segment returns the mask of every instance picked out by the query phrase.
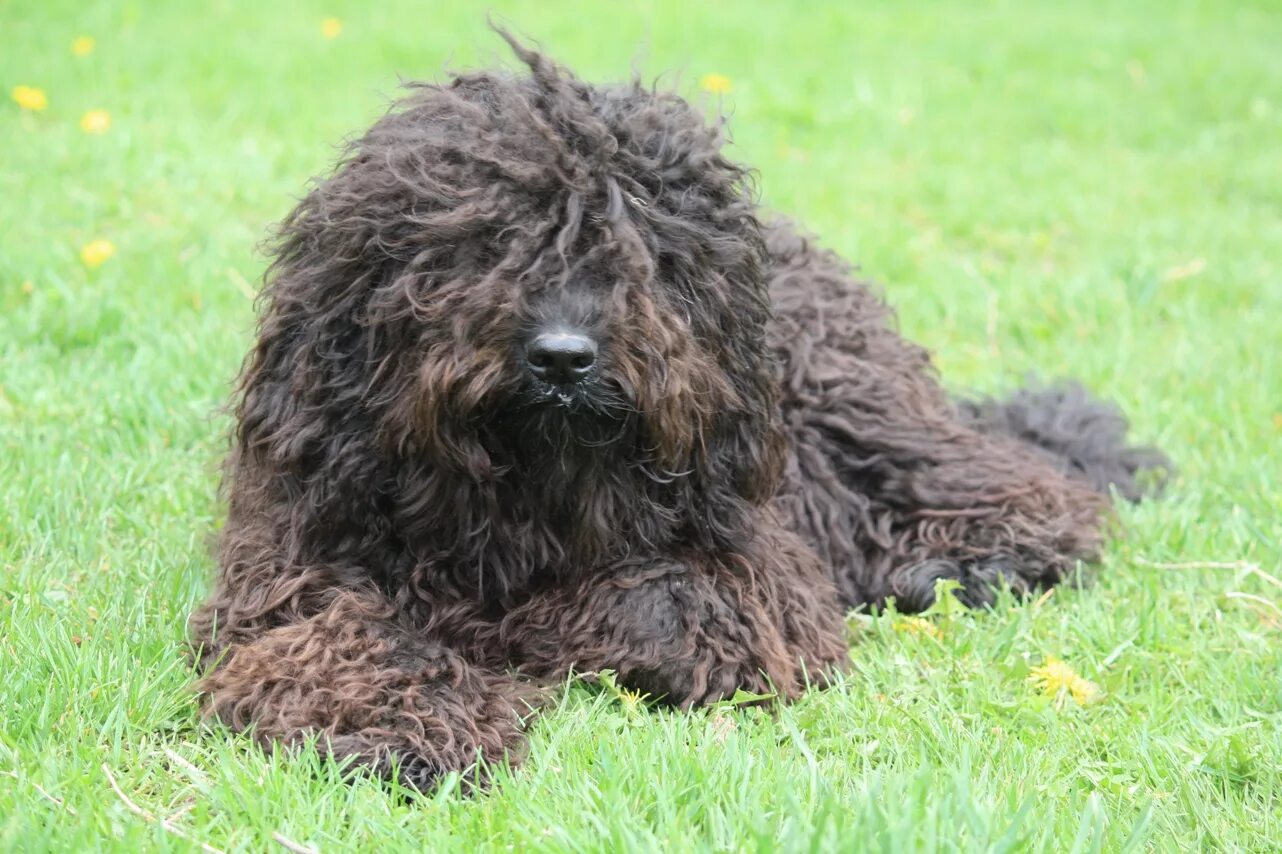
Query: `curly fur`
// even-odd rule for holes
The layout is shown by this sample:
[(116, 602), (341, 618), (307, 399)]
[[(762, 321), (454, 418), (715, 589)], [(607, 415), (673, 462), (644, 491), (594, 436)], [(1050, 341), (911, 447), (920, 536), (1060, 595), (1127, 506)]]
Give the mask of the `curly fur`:
[(1042, 452), (1049, 462), (1065, 474), (1084, 480), (1101, 492), (1115, 491), (1120, 497), (1133, 502), (1139, 501), (1149, 492), (1161, 489), (1170, 475), (1171, 465), (1165, 454), (1153, 447), (1127, 445), (1128, 421), (1116, 403), (1094, 399), (1080, 384), (1068, 380), (1048, 385), (1033, 385), (1017, 390), (1005, 399), (983, 397), (958, 401), (959, 414), (977, 429), (1019, 440)]
[[(613, 668), (623, 682), (684, 708), (746, 689), (794, 697), (812, 681), (847, 666), (843, 612), (893, 599), (905, 610), (929, 606), (936, 578), (957, 578), (969, 603), (985, 603), (1002, 583), (1022, 592), (1053, 583), (1099, 549), (1110, 483), (1134, 498), (1134, 470), (1165, 458), (1126, 447), (1121, 417), (1075, 390), (956, 406), (940, 387), (925, 352), (896, 333), (889, 308), (841, 262), (783, 221), (762, 219), (745, 169), (723, 156), (721, 133), (678, 96), (640, 86), (591, 87), (509, 38), (529, 74), (465, 73), (445, 85), (419, 85), (359, 139), (281, 224), (261, 301), (260, 329), (238, 384), (216, 591), (192, 619), (206, 713), (273, 746), (313, 737), (333, 756), (426, 789), (445, 771), (471, 772), (479, 758), (519, 760), (523, 723), (549, 683), (571, 672)], [(573, 394), (554, 398), (523, 366), (519, 343), (550, 321), (572, 323), (602, 342), (595, 371)]]

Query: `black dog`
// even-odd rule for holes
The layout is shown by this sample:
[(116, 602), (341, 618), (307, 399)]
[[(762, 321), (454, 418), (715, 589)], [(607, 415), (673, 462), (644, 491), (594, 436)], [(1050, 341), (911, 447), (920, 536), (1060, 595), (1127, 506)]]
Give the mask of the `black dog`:
[(679, 97), (640, 86), (592, 87), (509, 39), (530, 75), (472, 74), (416, 89), (358, 142), (282, 223), (256, 344), (241, 373), (217, 591), (195, 618), (207, 712), (271, 745), (318, 734), (324, 750), (425, 788), (442, 773), (519, 752), (523, 713), (540, 702), (540, 685), (570, 672), (611, 668), (628, 684), (683, 707), (715, 700), (741, 688), (790, 696), (847, 662), (844, 610), (893, 598), (907, 611), (930, 605), (936, 579), (958, 579), (966, 602), (986, 603), (999, 583), (1023, 592), (1054, 583), (1099, 547), (1109, 485), (1135, 497), (1137, 469), (1165, 463), (1156, 451), (1127, 448), (1121, 416), (1070, 387), (958, 407), (939, 386), (925, 351), (897, 335), (888, 308), (835, 257), (757, 208), (744, 169), (723, 157), (719, 132)]

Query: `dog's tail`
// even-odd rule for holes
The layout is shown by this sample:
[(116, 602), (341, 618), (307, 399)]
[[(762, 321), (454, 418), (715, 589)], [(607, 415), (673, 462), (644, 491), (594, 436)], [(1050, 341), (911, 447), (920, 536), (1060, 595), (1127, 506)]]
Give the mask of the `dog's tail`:
[(1075, 381), (1062, 381), (1044, 386), (1035, 382), (1003, 399), (988, 397), (958, 399), (957, 408), (963, 418), (982, 432), (1015, 438), (1028, 444), (1047, 457), (1064, 473), (1086, 480), (1102, 493), (1114, 492), (1123, 499), (1136, 502), (1146, 495), (1160, 492), (1175, 470), (1170, 458), (1157, 447), (1128, 444), (1128, 421), (1116, 403), (1097, 398)]

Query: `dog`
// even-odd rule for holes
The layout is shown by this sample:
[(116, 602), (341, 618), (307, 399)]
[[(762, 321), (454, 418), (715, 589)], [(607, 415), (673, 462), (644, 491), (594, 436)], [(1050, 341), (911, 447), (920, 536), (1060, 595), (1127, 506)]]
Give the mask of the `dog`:
[(417, 84), (318, 181), (279, 227), (265, 281), (257, 337), (237, 383), (216, 589), (191, 620), (204, 713), (273, 747), (312, 740), (332, 758), (424, 791), (451, 771), (479, 781), (478, 759), (520, 761), (525, 721), (566, 674), (612, 669), (622, 684), (684, 709), (744, 690), (789, 699), (850, 665), (843, 616), (852, 608), (926, 609), (940, 579), (954, 579), (965, 604), (985, 605), (1002, 586), (1021, 594), (1050, 586), (1099, 553), (1114, 496), (1139, 498), (1144, 470), (1170, 468), (1159, 450), (1129, 445), (1121, 412), (1071, 384), (1022, 390), (1009, 400), (954, 401), (942, 388), (926, 350), (902, 338), (878, 292), (796, 226), (758, 207), (748, 171), (722, 152), (722, 129), (677, 95), (640, 85), (592, 86), (504, 32), (524, 72), (459, 74), (443, 85)]

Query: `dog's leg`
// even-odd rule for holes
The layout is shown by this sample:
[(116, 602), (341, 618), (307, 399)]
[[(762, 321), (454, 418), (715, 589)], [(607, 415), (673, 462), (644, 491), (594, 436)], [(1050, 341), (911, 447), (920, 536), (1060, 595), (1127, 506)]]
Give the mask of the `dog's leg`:
[(851, 406), (838, 418), (798, 431), (799, 460), (789, 488), (779, 501), (831, 562), (848, 605), (877, 602), (893, 595), (900, 609), (916, 611), (932, 604), (937, 579), (959, 580), (962, 600), (972, 605), (986, 604), (1003, 583), (1022, 594), (1058, 582), (1080, 561), (1096, 558), (1109, 510), (1107, 499), (1083, 482), (1066, 477), (1017, 442), (982, 436), (949, 419), (914, 418), (912, 412), (884, 410), (874, 413)]
[(1096, 556), (1109, 502), (1084, 481), (1066, 477), (1030, 446), (1008, 436), (986, 435), (960, 415), (938, 381), (927, 353), (897, 333), (890, 310), (872, 290), (854, 279), (841, 259), (808, 243), (783, 225), (769, 233), (773, 266), (771, 290), (778, 316), (770, 336), (781, 366), (782, 417), (794, 451), (779, 506), (828, 563), (846, 606), (876, 603), (894, 595), (900, 608), (917, 611), (932, 604), (936, 579), (949, 578), (962, 582), (962, 599), (973, 605), (988, 602), (1001, 582), (1023, 592), (1058, 581), (1081, 560)]
[(738, 689), (794, 697), (811, 681), (822, 681), (825, 673), (845, 668), (848, 653), (841, 612), (830, 583), (819, 570), (812, 553), (791, 536), (767, 524), (747, 555), (698, 555), (632, 562), (594, 572), (574, 584), (541, 593), (509, 614), (501, 626), (503, 640), (527, 672), (553, 678), (571, 671), (615, 670), (622, 684), (683, 708), (727, 698)]
[(309, 618), (263, 630), (255, 639), (227, 646), (201, 683), (204, 712), (237, 730), (250, 728), (263, 746), (294, 745), (314, 735), (319, 750), (390, 778), (394, 770), (405, 784), (422, 790), (430, 788), (443, 772), (461, 771), (469, 781), (476, 777), (469, 771), (480, 757), (493, 761), (514, 758), (522, 745), (521, 716), (529, 712), (534, 693), (511, 676), (473, 665), (455, 650), (417, 635), (396, 622), (396, 606), (374, 590), (351, 590), (334, 594), (330, 603)]

